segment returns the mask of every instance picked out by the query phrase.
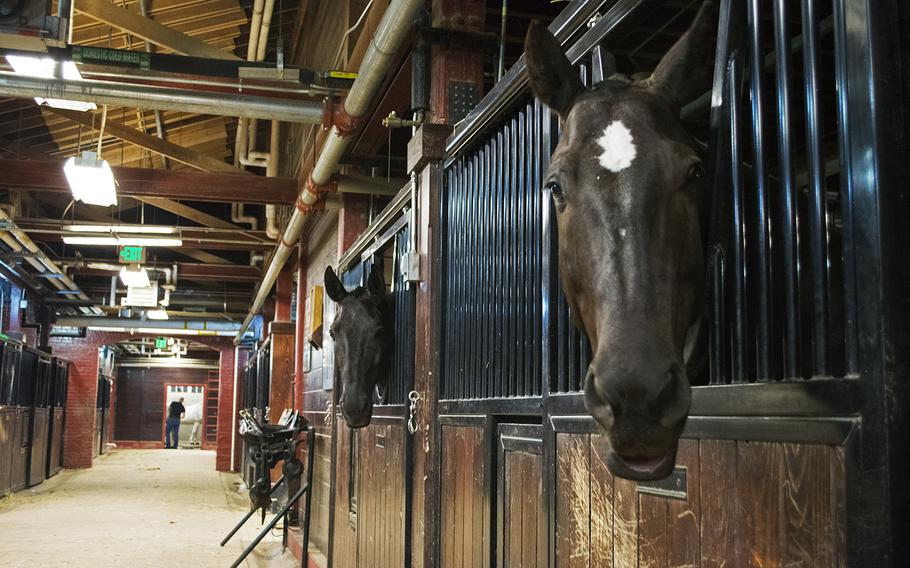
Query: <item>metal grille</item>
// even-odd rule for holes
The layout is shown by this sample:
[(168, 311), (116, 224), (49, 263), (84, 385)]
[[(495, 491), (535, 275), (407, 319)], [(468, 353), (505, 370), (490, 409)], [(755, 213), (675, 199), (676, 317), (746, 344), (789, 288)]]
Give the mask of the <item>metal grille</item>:
[(543, 264), (549, 261), (553, 235), (549, 229), (550, 206), (540, 189), (542, 176), (556, 142), (554, 118), (538, 102), (525, 105), (483, 142), (450, 165), (445, 173), (444, 221), (445, 225), (445, 260), (444, 357), (441, 396), (446, 399), (465, 399), (540, 395), (542, 387), (542, 352), (544, 329), (548, 329), (547, 311), (552, 302), (546, 293), (552, 276)]
[(408, 286), (402, 266), (402, 260), (410, 249), (410, 227), (406, 223), (384, 246), (374, 252), (372, 256), (352, 266), (340, 276), (346, 289), (351, 290), (359, 286), (364, 286), (374, 263), (379, 263), (384, 270), (387, 259), (391, 263), (392, 271), (391, 281), (387, 282), (394, 302), (394, 333), (392, 351), (391, 371), (384, 399), (380, 402), (376, 396), (375, 405), (402, 405), (406, 403), (408, 392), (413, 388), (415, 335), (415, 314), (416, 302), (414, 289)]
[(844, 151), (844, 134), (837, 131), (837, 116), (845, 111), (846, 99), (836, 95), (845, 88), (839, 58), (845, 37), (833, 22), (843, 18), (841, 2), (819, 4), (815, 0), (766, 2), (723, 1), (721, 21), (729, 24), (719, 31), (714, 100), (723, 102), (712, 111), (711, 126), (716, 174), (709, 267), (711, 271), (712, 353), (710, 380), (712, 384), (752, 382), (844, 375), (853, 368), (855, 348), (851, 327), (853, 306), (846, 304), (843, 237), (850, 206), (849, 188), (842, 183), (840, 159)]

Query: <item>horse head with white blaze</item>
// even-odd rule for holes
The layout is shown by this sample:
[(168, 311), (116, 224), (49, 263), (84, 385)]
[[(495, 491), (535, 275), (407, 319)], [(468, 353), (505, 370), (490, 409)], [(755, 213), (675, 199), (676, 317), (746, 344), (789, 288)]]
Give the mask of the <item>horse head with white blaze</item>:
[(525, 40), (526, 62), (532, 90), (541, 101), (558, 114), (563, 130), (545, 178), (545, 188), (555, 204), (558, 235), (558, 260), (564, 290), (575, 324), (589, 336), (593, 354), (584, 386), (585, 405), (611, 444), (606, 464), (615, 475), (636, 480), (660, 479), (674, 468), (677, 446), (690, 406), (690, 379), (703, 366), (702, 327), (704, 272), (701, 199), (706, 179), (701, 148), (684, 129), (680, 116), (681, 107), (710, 89), (715, 29), (712, 4), (706, 1), (689, 29), (666, 54), (649, 78), (633, 82), (618, 75), (586, 89), (555, 37), (541, 24), (532, 23)]

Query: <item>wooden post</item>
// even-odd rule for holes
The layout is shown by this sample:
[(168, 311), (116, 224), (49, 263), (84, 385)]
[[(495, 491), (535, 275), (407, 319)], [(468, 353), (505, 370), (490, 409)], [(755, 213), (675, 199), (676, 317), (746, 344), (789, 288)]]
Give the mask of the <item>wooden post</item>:
[(436, 554), (439, 531), (437, 511), (439, 500), (439, 449), (435, 442), (437, 436), (435, 419), (440, 371), (438, 331), (439, 327), (439, 289), (434, 279), (440, 256), (440, 243), (438, 239), (438, 215), (440, 204), (439, 163), (444, 153), (445, 141), (453, 129), (447, 125), (426, 123), (418, 129), (408, 146), (408, 168), (418, 175), (418, 200), (419, 232), (418, 250), (420, 254), (421, 280), (416, 292), (415, 369), (414, 389), (420, 394), (417, 417), (419, 426), (413, 440), (412, 513), (411, 538), (412, 564), (414, 568), (439, 566)]

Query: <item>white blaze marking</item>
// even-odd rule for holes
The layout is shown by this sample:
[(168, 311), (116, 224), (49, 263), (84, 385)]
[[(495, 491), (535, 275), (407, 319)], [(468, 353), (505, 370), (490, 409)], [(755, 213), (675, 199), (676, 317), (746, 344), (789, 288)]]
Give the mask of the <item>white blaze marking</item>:
[(598, 138), (597, 142), (603, 150), (598, 159), (600, 166), (613, 172), (619, 172), (629, 167), (635, 159), (637, 152), (631, 132), (622, 122), (617, 120), (613, 122), (605, 128), (602, 136)]

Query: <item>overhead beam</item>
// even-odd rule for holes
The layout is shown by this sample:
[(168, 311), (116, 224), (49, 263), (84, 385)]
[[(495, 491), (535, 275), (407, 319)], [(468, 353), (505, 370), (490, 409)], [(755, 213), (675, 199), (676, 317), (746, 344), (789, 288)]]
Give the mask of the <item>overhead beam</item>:
[(28, 159), (42, 160), (50, 158), (46, 153), (34, 149), (27, 145), (21, 144), (4, 137), (0, 136), (0, 149), (8, 151)]
[[(191, 167), (207, 172), (231, 174), (252, 174), (216, 158), (192, 150), (131, 128), (109, 121), (105, 126), (105, 133), (167, 157)], [(91, 112), (78, 112), (69, 110), (46, 107), (44, 110), (90, 128), (94, 128), (97, 124)]]
[(194, 208), (170, 199), (162, 198), (146, 198), (136, 198), (140, 201), (198, 223), (204, 226), (214, 228), (243, 230), (244, 229), (232, 223)]
[[(217, 280), (225, 282), (258, 282), (261, 277), (261, 271), (259, 267), (244, 265), (204, 264), (196, 263), (183, 263), (177, 262), (177, 272), (179, 280)], [(79, 275), (99, 276), (117, 274), (116, 270), (101, 269), (94, 267), (77, 266), (71, 269), (71, 273)], [(84, 261), (89, 265), (93, 261)]]
[[(270, 178), (252, 175), (242, 176), (231, 174), (163, 170), (158, 169), (113, 167), (113, 172), (118, 184), (118, 195), (140, 198), (150, 197), (218, 202), (240, 202), (266, 204), (292, 204), (297, 197), (297, 180), (289, 178)], [(53, 160), (18, 160), (0, 159), (0, 185), (12, 189), (66, 193), (71, 193), (62, 168), (64, 162)]]
[(80, 0), (74, 3), (75, 11), (107, 24), (125, 31), (132, 35), (165, 48), (173, 50), (181, 54), (218, 59), (240, 60), (237, 56), (223, 51), (202, 41), (163, 25), (141, 15), (116, 6), (105, 0)]
[[(179, 248), (170, 248), (172, 250), (199, 262), (211, 264), (232, 264), (231, 262), (223, 258), (199, 249), (184, 247)], [(92, 207), (83, 207), (78, 210), (76, 214), (79, 219), (102, 223), (116, 224), (120, 221), (110, 216), (96, 212), (96, 208)]]

